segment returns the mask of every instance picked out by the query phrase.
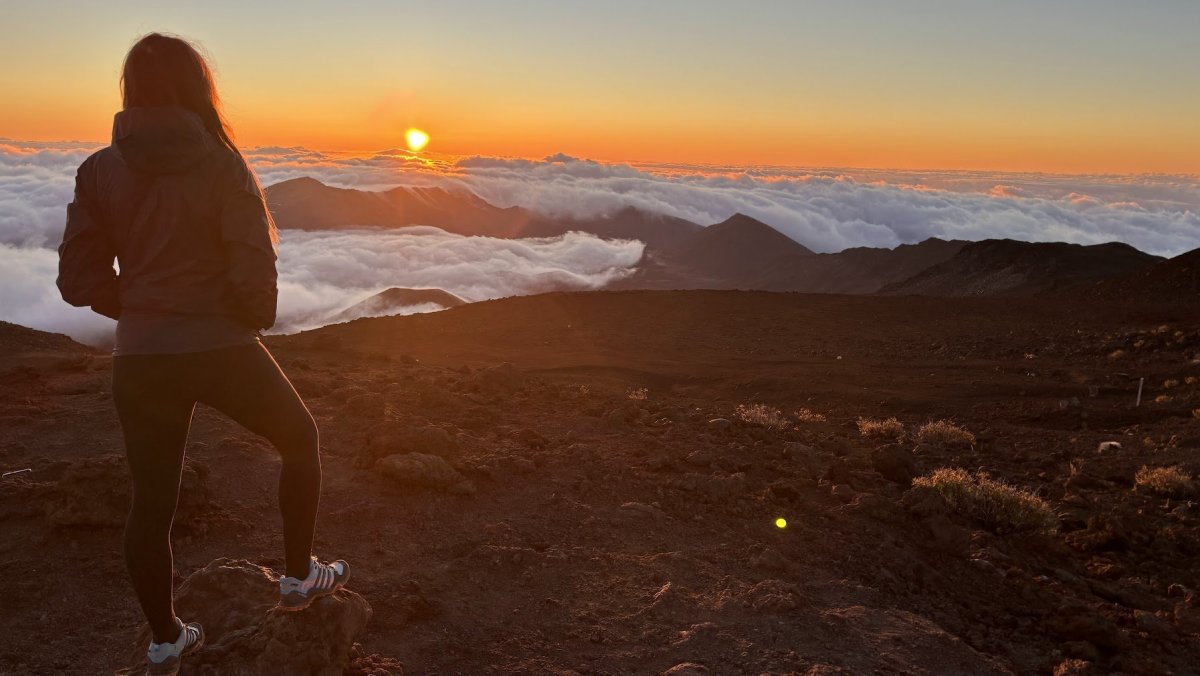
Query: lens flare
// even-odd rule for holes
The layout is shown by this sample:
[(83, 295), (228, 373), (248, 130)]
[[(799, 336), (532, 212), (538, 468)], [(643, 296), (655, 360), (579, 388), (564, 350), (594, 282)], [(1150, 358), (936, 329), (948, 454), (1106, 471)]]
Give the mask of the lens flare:
[(776, 519), (775, 522), (776, 528), (783, 529), (787, 527), (787, 523), (786, 519), (781, 517)]
[(420, 129), (410, 128), (405, 132), (405, 138), (408, 148), (414, 152), (419, 152), (428, 144), (430, 139), (429, 135)]

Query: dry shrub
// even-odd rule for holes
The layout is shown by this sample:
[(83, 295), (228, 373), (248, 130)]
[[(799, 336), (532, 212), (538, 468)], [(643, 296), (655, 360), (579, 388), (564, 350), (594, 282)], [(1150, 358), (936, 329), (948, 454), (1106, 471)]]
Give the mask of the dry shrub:
[(627, 391), (627, 398), (636, 401), (647, 401), (649, 393), (648, 389), (644, 387), (634, 389), (632, 388)]
[(1186, 385), (1194, 385), (1200, 382), (1200, 379), (1194, 376), (1187, 376), (1184, 381)]
[(1174, 399), (1169, 395), (1161, 394), (1156, 396), (1153, 403), (1160, 404), (1165, 404), (1169, 403)]
[(1163, 382), (1164, 389), (1171, 389), (1179, 386), (1180, 382), (1178, 379), (1168, 379)]
[(1192, 411), (1193, 418), (1200, 420), (1200, 408), (1197, 408)]
[(779, 409), (762, 404), (754, 404), (752, 405), (738, 405), (736, 409), (736, 416), (744, 422), (765, 427), (776, 430), (785, 430), (791, 427), (790, 421), (783, 415)]
[(865, 437), (872, 439), (901, 440), (904, 436), (904, 425), (895, 416), (885, 419), (858, 418), (857, 423), (860, 434)]
[(1124, 358), (1126, 355), (1126, 351), (1119, 349), (1112, 351), (1107, 358), (1115, 360)]
[(919, 490), (932, 490), (939, 494), (953, 511), (968, 516), (986, 524), (998, 531), (1032, 531), (1052, 534), (1057, 528), (1058, 520), (1049, 503), (1031, 492), (990, 478), (983, 471), (973, 475), (961, 468), (940, 468), (927, 475), (913, 480), (913, 487)]
[(807, 408), (800, 408), (794, 414), (798, 421), (805, 423), (821, 423), (826, 422), (827, 419), (825, 415), (813, 411)]
[(918, 443), (939, 446), (974, 446), (976, 439), (975, 435), (965, 428), (957, 425), (947, 420), (937, 420), (922, 425), (918, 430), (916, 435)]
[(1165, 497), (1182, 497), (1192, 494), (1195, 488), (1192, 477), (1185, 472), (1182, 468), (1177, 466), (1151, 468), (1143, 465), (1137, 472), (1135, 476), (1135, 483), (1138, 488)]

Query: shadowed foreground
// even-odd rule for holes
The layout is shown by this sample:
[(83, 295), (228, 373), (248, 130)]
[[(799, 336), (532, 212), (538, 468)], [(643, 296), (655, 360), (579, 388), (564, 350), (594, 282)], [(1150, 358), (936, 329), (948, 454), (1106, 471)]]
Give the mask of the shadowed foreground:
[[(430, 315), (363, 320), (268, 342), (321, 423), (326, 476), (316, 551), (354, 564), (353, 589), (370, 603), (370, 618), (348, 654), (351, 673), (429, 673), (929, 673), (1187, 673), (1200, 661), (1199, 520), (1194, 483), (1163, 491), (1134, 479), (1143, 465), (1196, 474), (1200, 429), (1200, 320), (1189, 307), (1077, 307), (1037, 300), (946, 300), (720, 292), (628, 292), (528, 297), (469, 305)], [(13, 583), (0, 619), (0, 673), (96, 673), (126, 667), (137, 647), (140, 620), (118, 551), (126, 485), (119, 435), (108, 392), (110, 360), (64, 339), (3, 326), (0, 467), (34, 469), (0, 483), (0, 573)], [(282, 549), (273, 493), (279, 462), (268, 445), (203, 409), (194, 425), (175, 541), (180, 580), (223, 556), (281, 569)], [(957, 512), (936, 496), (909, 489), (908, 481), (942, 466), (978, 471), (1043, 497), (1059, 519), (1056, 533), (1039, 533)], [(914, 441), (919, 424), (947, 418), (973, 432), (976, 444)], [(906, 427), (904, 440), (865, 438), (855, 421), (894, 416)], [(1142, 407), (1133, 408), (1139, 377), (1146, 378)], [(745, 416), (736, 407), (766, 404)]]

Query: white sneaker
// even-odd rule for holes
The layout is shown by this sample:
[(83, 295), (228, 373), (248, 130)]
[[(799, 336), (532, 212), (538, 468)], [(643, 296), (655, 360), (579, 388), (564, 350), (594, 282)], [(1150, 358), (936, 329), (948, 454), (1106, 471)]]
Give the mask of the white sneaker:
[(309, 575), (303, 580), (293, 577), (285, 576), (280, 578), (280, 607), (288, 611), (306, 609), (316, 598), (334, 593), (349, 580), (349, 566), (344, 560), (337, 560), (330, 564), (322, 563), (314, 557), (310, 563)]
[(204, 634), (203, 629), (199, 623), (189, 623), (185, 625), (177, 620), (180, 626), (180, 633), (178, 638), (175, 642), (161, 643), (151, 643), (147, 653), (147, 673), (156, 676), (173, 676), (178, 673), (183, 656), (198, 650), (204, 644)]

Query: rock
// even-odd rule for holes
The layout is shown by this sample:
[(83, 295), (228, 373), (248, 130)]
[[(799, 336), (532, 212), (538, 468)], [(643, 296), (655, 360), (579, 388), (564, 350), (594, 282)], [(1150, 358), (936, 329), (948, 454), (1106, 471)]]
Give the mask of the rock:
[(708, 674), (709, 670), (701, 664), (690, 662), (677, 664), (662, 672), (662, 676), (699, 676), (703, 674)]
[(1084, 661), (1090, 663), (1098, 661), (1101, 657), (1100, 653), (1094, 645), (1087, 641), (1069, 641), (1062, 644), (1062, 651), (1066, 654), (1070, 656)]
[(730, 429), (732, 424), (730, 420), (725, 418), (716, 418), (708, 421), (707, 424), (708, 428), (712, 431), (721, 433), (726, 432)]
[(1121, 443), (1116, 441), (1104, 441), (1099, 444), (1098, 448), (1098, 452), (1101, 453), (1116, 451), (1120, 450), (1122, 447)]
[(533, 430), (526, 428), (518, 430), (514, 431), (510, 436), (513, 440), (523, 444), (528, 447), (535, 450), (544, 450), (550, 442), (544, 436)]
[(716, 458), (710, 450), (706, 449), (699, 449), (688, 454), (685, 459), (688, 464), (700, 467), (707, 467), (711, 465)]
[(806, 458), (815, 455), (815, 449), (808, 445), (798, 442), (784, 442), (782, 447), (784, 457), (791, 458)]
[[(181, 674), (213, 674), (246, 675), (272, 673), (316, 674), (333, 676), (342, 674), (350, 662), (352, 645), (371, 617), (372, 610), (367, 601), (353, 591), (342, 590), (316, 600), (304, 612), (286, 612), (278, 609), (278, 577), (270, 570), (243, 560), (217, 559), (189, 576), (179, 589), (175, 599), (176, 612), (185, 622), (197, 621), (204, 627), (206, 638), (205, 646), (184, 660)], [(145, 648), (150, 639), (149, 628), (144, 628), (133, 647), (132, 656), (135, 672), (144, 665)]]
[(835, 484), (849, 484), (852, 482), (854, 469), (851, 463), (844, 458), (837, 458), (827, 469), (822, 476), (822, 478)]
[(924, 517), (948, 513), (949, 509), (944, 498), (933, 489), (921, 487), (914, 487), (904, 493), (901, 499), (902, 506), (915, 516)]
[(395, 423), (385, 423), (378, 425), (369, 432), (368, 440), (360, 457), (361, 465), (369, 466), (380, 458), (401, 453), (418, 453), (437, 456), (450, 460), (458, 456), (460, 447), (455, 437), (445, 429), (431, 426), (417, 427)]
[(799, 590), (795, 585), (774, 579), (769, 579), (758, 583), (749, 589), (745, 596), (746, 601), (750, 607), (757, 611), (764, 612), (781, 613), (794, 610), (799, 606), (800, 598)]
[(1063, 641), (1086, 641), (1102, 651), (1112, 653), (1119, 651), (1126, 643), (1126, 638), (1117, 626), (1091, 607), (1080, 603), (1070, 603), (1055, 610), (1044, 622), (1046, 628), (1051, 635)]
[(915, 458), (911, 451), (896, 445), (887, 445), (875, 449), (871, 455), (871, 464), (873, 469), (887, 480), (908, 488), (917, 473), (917, 468)]
[(716, 641), (719, 630), (719, 626), (712, 622), (704, 622), (695, 624), (680, 633), (680, 638), (671, 644), (677, 648), (708, 648)]
[(964, 556), (968, 553), (970, 546), (970, 531), (956, 524), (946, 514), (935, 514), (925, 519), (925, 525), (930, 537), (930, 543), (937, 549), (949, 554), (960, 556)]
[(1082, 659), (1070, 658), (1056, 665), (1053, 671), (1053, 676), (1092, 676), (1097, 674), (1091, 662)]
[(356, 417), (363, 417), (373, 419), (379, 419), (384, 416), (386, 409), (386, 400), (382, 395), (372, 392), (365, 392), (348, 397), (343, 407), (343, 413)]
[(751, 563), (753, 566), (767, 570), (780, 572), (790, 570), (792, 566), (791, 562), (776, 549), (768, 547), (759, 554), (751, 559)]
[(405, 485), (442, 490), (458, 494), (472, 494), (476, 491), (474, 485), (442, 458), (434, 455), (415, 453), (389, 455), (376, 463), (376, 469), (401, 484)]
[[(46, 515), (51, 524), (61, 526), (122, 527), (125, 522), (130, 508), (131, 482), (126, 459), (117, 453), (76, 461), (69, 466), (51, 492), (52, 496), (46, 503)], [(211, 510), (207, 485), (207, 468), (195, 461), (186, 460), (182, 472), (176, 518), (176, 525), (186, 527), (190, 519)]]
[(620, 506), (620, 515), (625, 516), (646, 519), (650, 519), (657, 522), (663, 522), (667, 520), (667, 515), (660, 509), (651, 505), (637, 502), (626, 502)]
[(835, 484), (830, 490), (830, 495), (840, 502), (847, 504), (853, 501), (858, 494), (849, 485), (843, 484)]
[(1172, 583), (1167, 588), (1167, 596), (1174, 598), (1183, 598), (1190, 601), (1194, 597), (1194, 592), (1184, 585), (1177, 583)]

